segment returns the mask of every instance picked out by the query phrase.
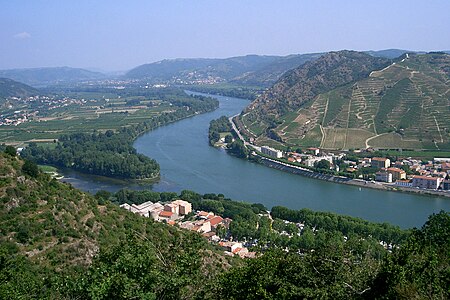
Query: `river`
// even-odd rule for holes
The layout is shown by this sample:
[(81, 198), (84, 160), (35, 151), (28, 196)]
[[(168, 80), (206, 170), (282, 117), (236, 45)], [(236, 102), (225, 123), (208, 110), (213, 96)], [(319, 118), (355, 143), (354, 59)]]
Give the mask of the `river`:
[(429, 215), (442, 210), (450, 211), (450, 200), (445, 198), (367, 189), (327, 182), (286, 173), (228, 155), (222, 150), (208, 146), (208, 127), (210, 121), (223, 115), (230, 116), (237, 114), (248, 104), (248, 100), (214, 95), (220, 102), (220, 107), (215, 111), (179, 121), (157, 129), (139, 137), (134, 144), (137, 151), (157, 160), (161, 167), (161, 180), (151, 185), (139, 185), (92, 176), (87, 176), (73, 171), (64, 171), (65, 179), (76, 187), (91, 192), (103, 189), (115, 191), (121, 188), (150, 189), (157, 191), (179, 191), (187, 189), (202, 193), (221, 193), (232, 199), (263, 204), (269, 208), (278, 205), (294, 209), (309, 208), (314, 210), (331, 212), (364, 218), (371, 221), (392, 223), (404, 228), (421, 227)]

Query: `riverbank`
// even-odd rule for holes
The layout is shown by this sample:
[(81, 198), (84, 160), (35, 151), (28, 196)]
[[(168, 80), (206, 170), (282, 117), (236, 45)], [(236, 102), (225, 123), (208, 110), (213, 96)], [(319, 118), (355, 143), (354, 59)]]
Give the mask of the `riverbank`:
[(438, 196), (450, 198), (450, 192), (446, 191), (427, 190), (423, 189), (403, 187), (392, 184), (383, 184), (385, 183), (367, 181), (359, 179), (351, 179), (346, 177), (320, 173), (307, 169), (270, 159), (259, 155), (253, 152), (252, 156), (258, 157), (260, 163), (266, 166), (283, 171), (316, 179), (337, 183), (350, 185), (367, 188), (389, 191), (412, 193), (417, 193), (417, 194)]
[[(331, 182), (355, 186), (380, 190), (389, 191), (408, 193), (413, 193), (423, 195), (429, 195), (450, 198), (450, 191), (429, 190), (410, 187), (399, 186), (394, 184), (389, 184), (378, 182), (368, 181), (360, 179), (353, 179), (342, 176), (338, 176), (317, 172), (304, 168), (287, 163), (261, 156), (254, 151), (250, 154), (257, 159), (251, 159), (254, 161), (259, 162), (265, 166), (302, 176)], [(258, 147), (245, 141), (234, 121), (234, 116), (229, 118), (233, 130), (246, 147), (250, 147), (255, 150), (259, 151)]]

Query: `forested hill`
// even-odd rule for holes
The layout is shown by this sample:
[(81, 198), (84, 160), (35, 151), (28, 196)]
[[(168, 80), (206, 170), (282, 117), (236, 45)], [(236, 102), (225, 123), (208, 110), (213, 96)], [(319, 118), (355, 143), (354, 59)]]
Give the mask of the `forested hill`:
[(49, 67), (47, 68), (34, 68), (18, 69), (0, 70), (0, 77), (7, 77), (27, 84), (32, 86), (39, 87), (50, 85), (88, 80), (96, 80), (105, 78), (106, 76), (101, 73), (78, 68), (64, 67)]
[(192, 59), (182, 59), (164, 60), (153, 63), (141, 65), (129, 71), (125, 76), (131, 78), (146, 78), (164, 80), (168, 80), (174, 77), (187, 78), (190, 76), (193, 78), (219, 77), (223, 79), (230, 79), (243, 73), (248, 72), (275, 61), (279, 58), (275, 56), (268, 56), (248, 55), (246, 56), (236, 57), (221, 59), (208, 59), (204, 58)]
[(129, 71), (124, 77), (136, 79), (144, 79), (156, 82), (161, 81), (166, 81), (176, 83), (210, 83), (227, 82), (240, 85), (261, 86), (267, 86), (274, 83), (282, 74), (288, 70), (299, 66), (308, 61), (318, 58), (322, 54), (297, 54), (299, 55), (279, 56), (271, 56), (251, 55), (221, 59), (181, 59), (165, 60), (153, 63), (141, 65)]
[(37, 95), (39, 94), (39, 91), (36, 89), (23, 83), (15, 81), (11, 79), (5, 78), (0, 78), (0, 99), (4, 99), (8, 97), (23, 97)]
[[(274, 210), (272, 224), (261, 205), (236, 202), (214, 194), (201, 195), (185, 190), (181, 194), (144, 191), (120, 191), (114, 195), (105, 192), (99, 193), (94, 197), (41, 173), (35, 164), (19, 159), (9, 146), (0, 156), (0, 299), (206, 299), (410, 299), (446, 299), (450, 296), (448, 286), (450, 239), (450, 214), (443, 212), (432, 216), (422, 229), (390, 237), (398, 242), (391, 252), (387, 251), (366, 230), (373, 227), (378, 232), (396, 232), (395, 228), (387, 224), (372, 224), (353, 218), (303, 210), (298, 212), (278, 207)], [(241, 240), (257, 235), (259, 257), (245, 260), (228, 257), (198, 234), (136, 215), (121, 208), (109, 201), (136, 203), (144, 201), (172, 200), (178, 198), (190, 201), (195, 209), (211, 210), (224, 217), (232, 217), (230, 232)], [(297, 224), (278, 218), (286, 218), (295, 222), (301, 219), (305, 227), (301, 232)]]

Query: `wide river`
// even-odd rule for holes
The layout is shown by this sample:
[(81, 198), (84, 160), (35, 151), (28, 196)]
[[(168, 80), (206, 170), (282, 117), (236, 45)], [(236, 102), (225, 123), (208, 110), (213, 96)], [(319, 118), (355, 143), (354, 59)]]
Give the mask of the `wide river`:
[(365, 189), (308, 178), (276, 170), (228, 155), (224, 150), (216, 149), (208, 145), (208, 127), (210, 121), (223, 115), (230, 116), (237, 114), (248, 104), (249, 100), (228, 97), (215, 96), (221, 103), (217, 110), (180, 121), (154, 130), (138, 138), (134, 144), (137, 151), (157, 160), (161, 168), (161, 178), (159, 182), (149, 186), (141, 186), (68, 171), (63, 172), (66, 181), (81, 189), (92, 192), (102, 189), (115, 191), (121, 188), (151, 189), (155, 191), (179, 191), (187, 189), (202, 193), (221, 193), (232, 199), (255, 203), (261, 203), (268, 207), (279, 205), (294, 209), (309, 208), (315, 210), (333, 212), (358, 217), (377, 222), (388, 222), (406, 228), (422, 226), (430, 214), (443, 210), (450, 211), (450, 199), (438, 197)]

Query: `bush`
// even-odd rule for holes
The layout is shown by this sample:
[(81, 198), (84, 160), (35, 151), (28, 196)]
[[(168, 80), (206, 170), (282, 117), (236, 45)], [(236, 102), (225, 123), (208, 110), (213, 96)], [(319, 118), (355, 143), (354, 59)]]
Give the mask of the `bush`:
[(25, 161), (22, 167), (22, 171), (26, 174), (30, 176), (35, 178), (37, 177), (39, 173), (39, 169), (36, 163), (33, 162), (29, 160), (25, 160)]

